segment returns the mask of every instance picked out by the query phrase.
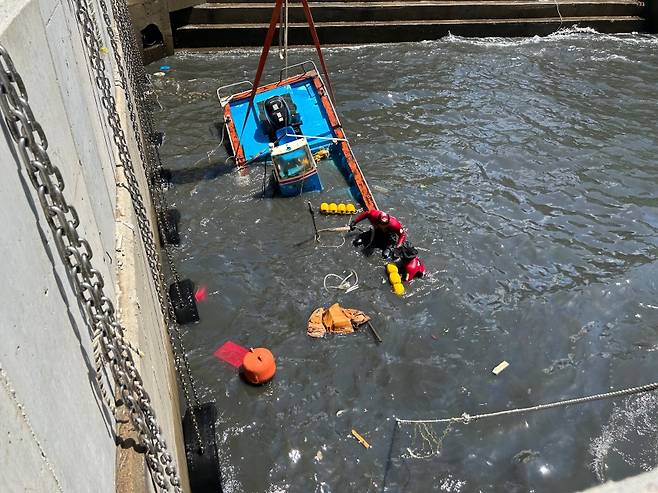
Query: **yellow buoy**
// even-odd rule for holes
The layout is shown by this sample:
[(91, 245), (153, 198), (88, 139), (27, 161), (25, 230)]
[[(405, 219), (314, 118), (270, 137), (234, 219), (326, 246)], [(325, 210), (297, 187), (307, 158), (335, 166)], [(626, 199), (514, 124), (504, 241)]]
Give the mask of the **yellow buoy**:
[(323, 202), (322, 204), (321, 202), (320, 209), (321, 213), (325, 213), (324, 214), (328, 213), (329, 209), (329, 204), (325, 202)]
[(404, 294), (405, 293), (405, 289), (403, 284), (401, 283), (396, 283), (394, 284), (393, 285), (393, 290), (395, 293), (395, 294), (400, 296)]
[(329, 213), (334, 214), (337, 212), (337, 204), (335, 203), (330, 203), (329, 206)]
[(393, 273), (393, 272), (398, 273), (398, 269), (395, 263), (388, 263), (386, 266), (386, 270), (388, 274)]
[(339, 203), (337, 207), (337, 212), (340, 214), (345, 214), (346, 210), (346, 205), (342, 203)]
[(356, 209), (354, 205), (352, 204), (347, 204), (346, 207), (346, 213), (348, 214), (352, 214), (356, 213)]
[(389, 273), (389, 279), (392, 285), (398, 284), (401, 283), (401, 277), (398, 272), (393, 272)]

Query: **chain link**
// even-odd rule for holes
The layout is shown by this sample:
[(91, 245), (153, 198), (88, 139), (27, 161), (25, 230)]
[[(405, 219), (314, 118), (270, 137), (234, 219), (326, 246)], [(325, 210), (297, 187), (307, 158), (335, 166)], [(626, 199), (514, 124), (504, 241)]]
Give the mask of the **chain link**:
[[(162, 165), (157, 147), (152, 116), (146, 96), (154, 93), (143, 67), (141, 56), (138, 50), (125, 0), (117, 0), (113, 1), (114, 17), (121, 45), (117, 42), (108, 6), (105, 0), (98, 0), (110, 40), (120, 80), (120, 84), (124, 91), (130, 120), (141, 161), (144, 166), (148, 185), (154, 205), (155, 215), (162, 232), (166, 223), (165, 205), (161, 175)], [(175, 367), (188, 408), (199, 407), (199, 397), (180, 330), (176, 320), (173, 304), (164, 291), (165, 285), (160, 260), (149, 264), (151, 275), (156, 286), (159, 303), (164, 317), (169, 328), (168, 332), (173, 353)], [(152, 250), (157, 251), (149, 220), (140, 220), (139, 212), (144, 208), (141, 193), (134, 180), (128, 180), (128, 185), (143, 241), (152, 245)], [(179, 284), (180, 280), (170, 252), (163, 247), (164, 255), (178, 291), (178, 298), (182, 300)], [(200, 453), (204, 451), (201, 435), (195, 413), (190, 413)], [(123, 163), (125, 173), (134, 175), (134, 166)], [(190, 296), (185, 300), (189, 306), (194, 305), (194, 300)], [(146, 145), (142, 137), (142, 133), (146, 134)]]
[[(124, 331), (116, 319), (114, 305), (104, 292), (104, 280), (101, 273), (92, 266), (93, 253), (87, 240), (81, 237), (77, 230), (80, 221), (75, 208), (67, 202), (62, 192), (65, 187), (61, 172), (51, 161), (48, 154), (48, 141), (40, 124), (35, 120), (24, 84), (5, 48), (0, 45), (0, 110), (17, 148), (20, 159), (38, 196), (46, 220), (52, 232), (57, 251), (65, 267), (67, 275), (82, 306), (92, 333), (96, 335), (102, 356), (109, 364), (109, 368), (122, 400), (129, 411), (133, 423), (146, 450), (146, 460), (158, 488), (164, 491), (182, 492), (180, 480), (174, 460), (169, 453), (149, 397), (134, 361), (131, 348), (124, 339)], [(96, 83), (104, 90), (103, 105), (113, 104), (113, 99), (106, 84), (108, 78), (102, 78), (97, 70)], [(85, 39), (94, 37), (89, 43), (99, 47), (90, 24), (85, 23)], [(77, 17), (81, 20), (90, 16), (78, 1)], [(102, 69), (102, 65), (95, 60), (92, 66)], [(120, 152), (128, 153), (120, 145)]]

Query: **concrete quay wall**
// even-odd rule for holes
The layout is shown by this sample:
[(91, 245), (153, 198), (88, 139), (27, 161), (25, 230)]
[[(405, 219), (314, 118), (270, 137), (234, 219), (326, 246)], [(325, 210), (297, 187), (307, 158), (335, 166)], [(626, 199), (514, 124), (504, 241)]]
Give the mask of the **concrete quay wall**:
[[(152, 488), (142, 454), (135, 453), (129, 439), (119, 448), (115, 442), (116, 420), (103, 400), (96, 382), (89, 328), (56, 249), (38, 199), (4, 121), (0, 120), (0, 219), (3, 229), (0, 251), (2, 278), (0, 285), (2, 337), (0, 341), (0, 462), (0, 492), (47, 491), (95, 492), (148, 491)], [(119, 185), (123, 182), (110, 129), (107, 123), (72, 4), (65, 0), (3, 0), (0, 4), (0, 43), (7, 49), (24, 81), (32, 108), (47, 137), (50, 159), (61, 170), (65, 184), (64, 196), (80, 213), (80, 235), (88, 240), (94, 253), (92, 262), (104, 277), (106, 294), (113, 301), (129, 338), (144, 354), (135, 358), (170, 450), (187, 487), (187, 481), (177, 386), (174, 376), (171, 351), (127, 191)], [(127, 124), (122, 95), (115, 82), (113, 88), (144, 197), (148, 198), (134, 137)], [(108, 51), (103, 55), (109, 78), (117, 82), (119, 78), (98, 4), (93, 0), (91, 4), (98, 24), (97, 35)]]

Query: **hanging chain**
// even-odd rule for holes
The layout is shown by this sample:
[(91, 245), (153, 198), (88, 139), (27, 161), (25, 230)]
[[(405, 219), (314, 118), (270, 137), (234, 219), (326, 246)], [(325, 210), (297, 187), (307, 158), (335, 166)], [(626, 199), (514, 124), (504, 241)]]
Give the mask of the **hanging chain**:
[[(171, 300), (164, 292), (165, 280), (160, 261), (159, 252), (147, 213), (116, 107), (116, 102), (110, 90), (110, 82), (105, 73), (105, 63), (100, 54), (99, 38), (89, 35), (97, 30), (94, 18), (89, 13), (87, 0), (75, 0), (77, 17), (83, 32), (83, 38), (88, 51), (90, 62), (96, 74), (96, 83), (102, 94), (102, 100), (118, 151), (119, 158), (123, 169), (149, 266), (161, 310), (168, 327), (168, 333), (172, 349), (175, 369), (188, 407), (199, 406), (199, 398)], [(155, 144), (152, 120), (143, 115), (150, 115), (144, 99), (145, 88), (138, 82), (147, 80), (141, 60), (135, 59), (136, 45), (125, 1), (120, 0), (114, 3), (118, 31), (122, 42), (121, 51), (117, 43), (106, 1), (101, 0), (100, 5), (112, 47), (125, 96), (131, 122), (141, 160), (145, 168), (148, 186), (155, 203), (154, 208), (159, 225), (163, 225), (165, 221), (164, 203), (158, 169), (153, 164), (160, 161)], [(201, 435), (194, 410), (190, 414), (200, 453), (204, 451)], [(163, 249), (178, 290), (179, 278), (169, 251)], [(140, 68), (142, 77), (134, 77), (134, 67)], [(150, 143), (145, 146), (141, 136), (142, 129)], [(126, 57), (125, 68), (121, 62), (121, 53)], [(189, 298), (188, 304), (195, 303)], [(131, 79), (127, 80), (126, 71)]]
[(170, 486), (177, 492), (181, 492), (181, 483), (174, 460), (169, 453), (149, 397), (134, 361), (131, 349), (123, 338), (123, 329), (116, 319), (114, 305), (104, 292), (104, 280), (101, 273), (92, 266), (93, 253), (87, 240), (78, 235), (79, 218), (75, 208), (67, 202), (62, 192), (65, 186), (60, 170), (51, 161), (48, 154), (48, 141), (40, 124), (35, 120), (23, 82), (5, 48), (0, 45), (0, 109), (12, 138), (17, 146), (19, 157), (36, 192), (46, 220), (52, 232), (56, 248), (77, 297), (83, 308), (92, 333), (99, 333), (98, 343), (125, 405), (129, 411), (133, 423), (146, 450), (146, 459), (156, 484), (161, 490), (168, 491)]
[[(141, 159), (144, 164), (150, 191), (154, 199), (156, 216), (162, 232), (166, 223), (162, 176), (161, 173), (162, 165), (157, 145), (151, 108), (152, 104), (146, 100), (146, 95), (155, 95), (154, 90), (144, 70), (141, 55), (138, 48), (125, 0), (113, 1), (114, 15), (122, 46), (122, 51), (125, 57), (125, 73), (121, 66), (121, 55), (115, 46), (114, 52), (116, 61), (124, 86), (131, 122), (136, 138)], [(167, 297), (161, 305), (163, 315), (168, 322), (170, 339), (173, 349), (176, 368), (188, 408), (200, 405), (197, 388), (191, 369), (171, 300)], [(163, 249), (179, 300), (183, 299), (180, 290), (180, 278), (174, 264), (171, 253), (165, 246)], [(189, 412), (200, 452), (203, 453), (204, 449), (195, 412)], [(105, 2), (101, 0), (101, 6), (106, 22), (110, 19)], [(145, 133), (148, 144), (145, 151), (139, 128)], [(189, 307), (195, 305), (191, 295), (185, 300)], [(112, 40), (114, 37), (114, 32), (109, 23), (107, 28)], [(162, 278), (162, 274), (152, 273), (154, 280)], [(126, 81), (126, 72), (131, 81), (129, 85)]]

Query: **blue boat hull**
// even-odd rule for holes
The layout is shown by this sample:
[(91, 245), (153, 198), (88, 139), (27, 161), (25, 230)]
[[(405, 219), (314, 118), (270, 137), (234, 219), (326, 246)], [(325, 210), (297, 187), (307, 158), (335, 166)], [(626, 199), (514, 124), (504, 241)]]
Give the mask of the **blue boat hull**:
[(278, 191), (281, 196), (288, 197), (296, 196), (304, 193), (318, 191), (316, 192), (322, 191), (322, 187), (320, 179), (316, 169), (314, 172), (294, 180), (287, 180), (285, 183), (277, 182)]
[[(299, 134), (306, 137), (311, 154), (323, 149), (329, 149), (332, 159), (341, 171), (349, 187), (354, 200), (366, 209), (376, 209), (377, 205), (354, 155), (322, 81), (314, 65), (312, 70), (305, 69), (303, 73), (259, 87), (253, 99), (253, 111), (249, 111), (251, 90), (240, 92), (220, 100), (223, 108), (226, 127), (232, 153), (238, 166), (270, 159), (270, 154), (267, 150), (271, 140), (261, 121), (261, 105), (272, 96), (289, 97), (294, 103), (300, 120)], [(292, 179), (281, 175), (274, 181), (274, 185), (281, 196), (289, 197), (312, 191), (321, 191), (322, 187), (317, 170), (314, 174)]]

